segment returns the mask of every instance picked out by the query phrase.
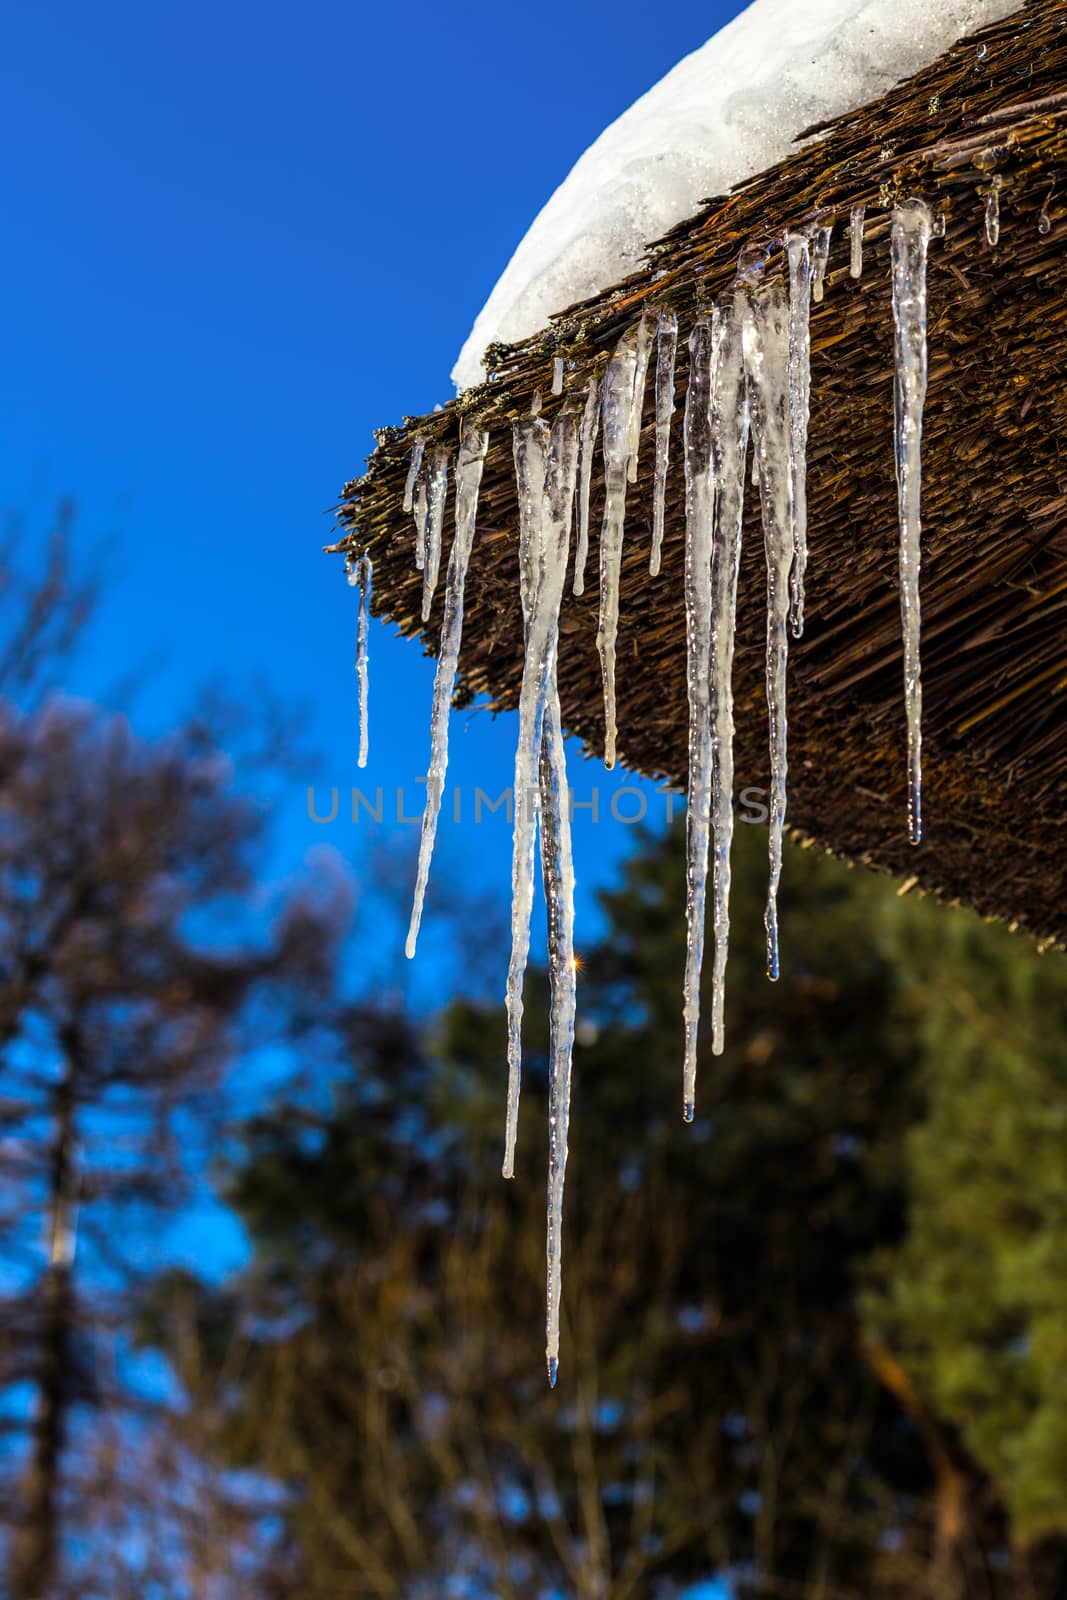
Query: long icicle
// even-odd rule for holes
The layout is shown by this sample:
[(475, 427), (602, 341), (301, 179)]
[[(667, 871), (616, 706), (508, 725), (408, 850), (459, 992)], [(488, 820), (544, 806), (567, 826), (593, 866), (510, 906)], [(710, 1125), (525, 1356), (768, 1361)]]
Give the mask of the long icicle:
[(416, 532), (415, 563), (417, 571), (424, 571), (428, 506), (427, 475), (423, 474), (418, 480), (414, 495), (413, 516)]
[(448, 757), (448, 723), (462, 638), (465, 580), (474, 536), (477, 506), (489, 435), (470, 420), (463, 422), (455, 478), (455, 529), (447, 571), (440, 649), (436, 667), (431, 716), (431, 753), (413, 906), (406, 943), (406, 956), (413, 958), (416, 950), (446, 774)]
[(824, 281), (827, 268), (833, 223), (832, 218), (829, 223), (815, 225), (813, 231), (814, 244), (812, 263), (812, 298), (815, 303), (821, 303), (824, 295)]
[(654, 323), (650, 314), (646, 310), (642, 315), (637, 331), (636, 360), (631, 401), (629, 441), (629, 456), (627, 466), (627, 480), (630, 484), (637, 482), (639, 448), (645, 390), (652, 346)]
[(565, 403), (551, 431), (539, 417), (518, 418), (513, 425), (520, 526), (520, 589), (524, 613), (525, 650), (513, 795), (512, 936), (506, 995), (508, 1027), (508, 1090), (503, 1175), (513, 1176), (521, 1075), (522, 991), (529, 946), (539, 790), (540, 756), (546, 699), (558, 635), (558, 620), (567, 560), (577, 466), (578, 412)]
[(578, 540), (574, 566), (573, 593), (578, 598), (584, 593), (586, 564), (588, 555), (591, 479), (595, 446), (601, 411), (601, 388), (599, 379), (595, 376), (590, 379), (587, 390), (587, 398), (580, 430), (580, 456), (581, 462), (578, 499)]
[(424, 441), (418, 437), (413, 443), (403, 500), (403, 511), (410, 513), (413, 509), (413, 499), (415, 487), (422, 465), (424, 450)]
[(665, 504), (671, 421), (675, 407), (675, 374), (678, 328), (677, 316), (672, 310), (660, 309), (657, 334), (655, 471), (653, 493), (653, 539), (649, 568), (650, 576), (657, 576), (660, 570), (665, 518)]
[(604, 376), (602, 403), (605, 503), (600, 552), (600, 608), (597, 648), (601, 659), (604, 689), (605, 721), (604, 763), (610, 771), (616, 760), (616, 645), (619, 615), (619, 591), (624, 531), (628, 464), (631, 451), (631, 429), (639, 329), (631, 329), (619, 340)]
[(446, 446), (436, 446), (433, 452), (428, 474), (427, 502), (423, 575), (422, 620), (428, 621), (439, 574), (447, 484), (449, 454)]
[(908, 756), (908, 822), (910, 842), (917, 845), (922, 839), (922, 750), (921, 621), (919, 582), (921, 559), (921, 455), (923, 415), (927, 381), (927, 322), (926, 261), (933, 220), (925, 202), (912, 198), (894, 210), (891, 230), (892, 290), (895, 336), (894, 438), (898, 495), (901, 599)]
[(711, 788), (712, 732), (710, 688), (711, 630), (711, 559), (713, 492), (710, 404), (711, 366), (718, 332), (704, 316), (693, 325), (689, 343), (690, 365), (684, 420), (686, 507), (684, 584), (686, 623), (689, 724), (687, 801), (686, 954), (683, 999), (684, 1034), (683, 1117), (692, 1121), (695, 1107), (696, 1062), (704, 936)]
[(786, 808), (787, 750), (786, 678), (788, 651), (789, 579), (793, 553), (793, 518), (788, 367), (788, 311), (780, 283), (774, 282), (764, 287), (742, 288), (744, 357), (754, 445), (759, 468), (762, 518), (767, 569), (767, 622), (766, 677), (770, 749), (769, 884), (765, 920), (767, 939), (767, 974), (774, 981), (779, 977), (777, 897), (782, 861), (782, 840)]
[(546, 1251), (546, 1360), (550, 1385), (555, 1386), (558, 1370), (562, 1276), (562, 1231), (565, 1171), (567, 1163), (573, 1047), (576, 1009), (576, 973), (574, 943), (574, 878), (565, 751), (554, 657), (546, 701), (540, 757), (540, 798), (542, 871), (548, 923), (550, 1003), (549, 1086), (549, 1143)]
[(373, 569), (370, 557), (364, 554), (357, 564), (350, 581), (358, 582), (360, 590), (360, 604), (357, 631), (357, 645), (356, 668), (358, 684), (359, 725), (359, 742), (357, 764), (359, 768), (366, 768), (369, 751), (369, 596)]
[(788, 371), (790, 414), (790, 449), (793, 503), (793, 562), (790, 581), (790, 622), (794, 637), (801, 637), (804, 627), (807, 548), (806, 455), (810, 408), (810, 312), (812, 272), (809, 234), (789, 233), (786, 238), (789, 280)]
[(711, 383), (711, 431), (715, 493), (711, 572), (712, 642), (711, 656), (712, 742), (713, 913), (714, 945), (711, 1015), (713, 1054), (721, 1054), (724, 1047), (725, 980), (728, 955), (733, 822), (734, 736), (732, 679), (738, 574), (741, 549), (749, 422), (742, 344), (742, 320), (735, 300), (728, 300), (717, 310), (718, 334)]

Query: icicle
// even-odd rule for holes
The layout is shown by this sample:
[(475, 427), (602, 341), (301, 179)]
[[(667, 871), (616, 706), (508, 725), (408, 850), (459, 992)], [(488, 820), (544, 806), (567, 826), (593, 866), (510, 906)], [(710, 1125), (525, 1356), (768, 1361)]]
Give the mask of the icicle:
[(1000, 178), (994, 178), (990, 188), (987, 192), (985, 214), (985, 231), (988, 244), (993, 248), (998, 244), (1000, 231), (999, 198)]
[(657, 337), (656, 400), (656, 453), (653, 498), (653, 541), (649, 567), (650, 575), (657, 576), (660, 570), (665, 516), (665, 501), (671, 420), (675, 405), (675, 373), (678, 325), (676, 313), (662, 309), (659, 313)]
[[(803, 634), (805, 609), (805, 576), (807, 559), (806, 455), (810, 402), (810, 308), (812, 273), (809, 236), (790, 232), (786, 237), (789, 283), (788, 373), (790, 413), (790, 448), (793, 506), (793, 564), (790, 579), (790, 619), (793, 635), (798, 638)], [(758, 457), (754, 455), (754, 463), (758, 469)]]
[(431, 719), (431, 751), (413, 907), (405, 951), (409, 959), (415, 955), (446, 773), (448, 756), (448, 723), (462, 638), (465, 581), (475, 528), (476, 510), (489, 435), (469, 421), (463, 421), (455, 478), (455, 529), (447, 571), (440, 649), (436, 666)]
[(542, 395), (539, 388), (534, 394), (531, 400), (530, 411), (530, 416), (535, 416), (540, 414), (542, 410)]
[(712, 724), (710, 691), (711, 629), (711, 568), (713, 492), (710, 398), (713, 351), (721, 334), (702, 316), (693, 326), (689, 343), (690, 363), (684, 422), (686, 505), (684, 584), (686, 622), (689, 725), (688, 729), (686, 951), (683, 1004), (685, 1042), (683, 1080), (683, 1117), (692, 1121), (695, 1103), (696, 1059), (704, 937), (712, 757)]
[(428, 620), (439, 575), (443, 524), (447, 491), (448, 449), (438, 445), (433, 452), (428, 477), (423, 576), (422, 621)]
[(602, 398), (605, 504), (600, 553), (600, 612), (597, 646), (601, 658), (605, 701), (605, 767), (614, 768), (616, 753), (616, 708), (615, 663), (619, 608), (619, 590), (624, 528), (628, 463), (631, 456), (631, 434), (640, 329), (631, 329), (619, 340), (605, 373)]
[(513, 795), (512, 938), (506, 997), (508, 1024), (508, 1086), (504, 1176), (513, 1176), (520, 1085), (522, 993), (529, 943), (539, 786), (540, 757), (545, 708), (558, 634), (558, 618), (566, 567), (577, 465), (578, 414), (565, 405), (550, 432), (541, 418), (522, 417), (513, 424), (520, 525), (520, 591), (524, 614), (525, 654), (519, 705), (519, 726)]
[(752, 487), (759, 488), (759, 463), (755, 456), (752, 458), (750, 478)]
[(857, 281), (861, 277), (863, 262), (863, 240), (865, 207), (862, 203), (851, 207), (850, 218), (850, 276)]
[(564, 362), (562, 356), (555, 356), (553, 364), (553, 376), (551, 388), (551, 393), (556, 396), (561, 395), (563, 391), (564, 373)]
[(642, 315), (637, 332), (636, 362), (631, 401), (629, 428), (629, 457), (627, 465), (627, 479), (630, 484), (637, 481), (638, 459), (645, 387), (652, 346), (653, 321), (647, 312)]
[(550, 994), (549, 1094), (549, 1151), (547, 1204), (546, 1357), (550, 1384), (555, 1385), (558, 1368), (562, 1274), (562, 1231), (564, 1184), (568, 1145), (572, 1060), (576, 1004), (576, 972), (574, 946), (574, 879), (565, 752), (554, 656), (546, 699), (540, 761), (540, 802), (542, 875), (547, 910)]
[(793, 508), (790, 428), (788, 315), (783, 292), (777, 282), (764, 289), (742, 288), (744, 358), (754, 444), (759, 463), (761, 503), (767, 570), (767, 625), (766, 680), (769, 721), (771, 781), (769, 831), (770, 872), (766, 916), (768, 976), (775, 981), (779, 975), (777, 901), (786, 800), (787, 752), (786, 678), (788, 647), (789, 578), (793, 552)]
[(899, 513), (901, 600), (904, 652), (905, 697), (908, 735), (908, 816), (910, 841), (918, 845), (922, 836), (921, 769), (921, 722), (922, 704), (920, 648), (921, 622), (919, 580), (921, 557), (921, 453), (923, 413), (927, 381), (926, 302), (926, 262), (932, 223), (929, 209), (922, 200), (912, 199), (894, 209), (891, 232), (892, 282), (895, 342), (894, 434)]
[(821, 303), (824, 295), (824, 279), (827, 268), (832, 229), (832, 221), (825, 224), (816, 224), (813, 230), (814, 244), (812, 264), (812, 298), (815, 303)]
[(419, 478), (414, 499), (413, 515), (416, 532), (415, 563), (417, 570), (423, 571), (425, 564), (426, 530), (428, 505), (427, 480), (424, 476)]
[(360, 603), (357, 633), (356, 669), (358, 684), (359, 726), (359, 743), (357, 763), (359, 768), (366, 768), (369, 750), (369, 594), (373, 570), (370, 558), (364, 553), (349, 580), (358, 582), (360, 590)]
[(418, 479), (422, 464), (424, 452), (424, 441), (418, 437), (413, 444), (403, 499), (403, 511), (410, 513), (413, 509), (413, 499), (415, 486)]
[(594, 452), (601, 411), (601, 387), (595, 375), (589, 382), (585, 408), (581, 426), (581, 465), (579, 491), (578, 539), (573, 580), (573, 593), (577, 598), (584, 593), (585, 573), (588, 551), (591, 478)]
[(746, 396), (742, 338), (742, 315), (734, 300), (718, 310), (718, 339), (711, 377), (711, 433), (715, 502), (711, 572), (711, 694), (713, 713), (712, 748), (713, 908), (714, 947), (712, 997), (712, 1052), (717, 1055), (724, 1049), (724, 1006), (729, 937), (730, 862), (733, 830), (734, 734), (732, 681), (737, 585), (741, 547), (746, 455), (749, 431), (749, 409)]

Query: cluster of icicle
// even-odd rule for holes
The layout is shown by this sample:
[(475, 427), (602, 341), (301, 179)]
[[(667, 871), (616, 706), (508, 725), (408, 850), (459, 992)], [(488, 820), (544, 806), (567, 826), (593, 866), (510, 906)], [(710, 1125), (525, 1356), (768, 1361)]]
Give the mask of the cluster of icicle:
[[(745, 486), (749, 474), (759, 490), (767, 584), (766, 673), (770, 757), (769, 882), (765, 917), (768, 977), (780, 975), (777, 906), (787, 794), (786, 680), (789, 638), (803, 634), (807, 559), (806, 454), (810, 404), (810, 306), (822, 300), (832, 228), (824, 221), (784, 236), (787, 281), (766, 274), (766, 250), (743, 253), (735, 286), (691, 326), (682, 449), (685, 487), (684, 587), (689, 715), (683, 1113), (693, 1118), (709, 860), (714, 944), (711, 1008), (712, 1051), (723, 1051), (734, 781), (732, 667)], [(519, 589), (525, 630), (514, 785), (511, 950), (507, 981), (508, 1075), (504, 1175), (513, 1174), (521, 1077), (521, 1025), (538, 841), (548, 920), (550, 1022), (546, 1354), (552, 1384), (558, 1369), (563, 1201), (575, 1018), (574, 881), (564, 743), (557, 680), (559, 617), (574, 532), (573, 594), (584, 593), (595, 446), (601, 436), (605, 506), (599, 545), (599, 651), (603, 677), (606, 766), (616, 759), (616, 654), (627, 491), (636, 481), (646, 383), (655, 348), (652, 576), (660, 570), (675, 393), (678, 317), (665, 307), (628, 330), (584, 393), (564, 398), (550, 426), (539, 399), (512, 426), (519, 519)], [(909, 837), (921, 838), (921, 708), (919, 591), (921, 439), (926, 380), (926, 258), (932, 217), (922, 200), (910, 200), (894, 209), (891, 228), (892, 296), (895, 331), (895, 436), (908, 745)], [(449, 716), (461, 645), (465, 585), (488, 438), (483, 427), (465, 419), (455, 466), (455, 520), (433, 697), (430, 765), (407, 955), (415, 953), (446, 774)], [(423, 576), (422, 616), (428, 618), (437, 584), (450, 457), (448, 448), (415, 441), (403, 504), (416, 523), (415, 561)], [(370, 563), (365, 557), (349, 569), (362, 594), (358, 651), (362, 764), (366, 754), (366, 616)], [(862, 274), (863, 206), (850, 215), (852, 277)], [(552, 394), (564, 393), (564, 362), (554, 359)]]

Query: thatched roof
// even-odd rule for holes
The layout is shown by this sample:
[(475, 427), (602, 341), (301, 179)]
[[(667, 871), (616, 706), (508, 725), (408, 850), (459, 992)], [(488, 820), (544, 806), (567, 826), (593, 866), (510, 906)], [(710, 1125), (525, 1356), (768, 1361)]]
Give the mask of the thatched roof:
[[(492, 354), (493, 378), (438, 413), (383, 432), (365, 476), (343, 490), (339, 550), (368, 548), (375, 562), (375, 612), (436, 649), (443, 591), (423, 628), (412, 522), (401, 503), (412, 437), (457, 442), (459, 416), (467, 410), (485, 420), (492, 435), (468, 583), (461, 691), (514, 707), (522, 668), (511, 420), (542, 389), (548, 416), (560, 402), (549, 395), (553, 356), (568, 359), (567, 392), (583, 386), (645, 306), (670, 305), (679, 315), (678, 407), (685, 401), (685, 340), (695, 314), (732, 284), (741, 247), (831, 212), (837, 217), (824, 302), (812, 314), (812, 410), (808, 457), (810, 553), (806, 636), (789, 649), (789, 824), (804, 837), (1058, 942), (1067, 938), (1067, 209), (1067, 9), (1061, 0), (1032, 0), (1017, 14), (964, 41), (882, 99), (819, 130), (821, 137), (679, 226), (651, 250), (646, 269), (557, 319), (545, 334)], [(926, 839), (917, 849), (907, 843), (904, 720), (892, 435), (893, 347), (888, 261), (889, 209), (913, 193), (945, 215), (945, 237), (930, 244), (930, 365), (924, 448), (923, 643)], [(676, 414), (662, 575), (650, 580), (653, 385), (648, 385), (638, 483), (628, 497), (619, 648), (619, 759), (641, 772), (685, 784), (687, 728), (683, 587), (684, 514), (680, 414)], [(748, 496), (735, 669), (738, 787), (767, 784), (767, 722), (763, 683), (765, 576), (756, 495)], [(565, 722), (594, 755), (603, 749), (596, 583), (578, 600), (565, 596), (558, 673)], [(845, 223), (854, 202), (867, 206), (863, 277), (850, 279)], [(983, 234), (986, 194), (999, 181), (1001, 239), (990, 249)], [(593, 499), (592, 571), (601, 503)]]

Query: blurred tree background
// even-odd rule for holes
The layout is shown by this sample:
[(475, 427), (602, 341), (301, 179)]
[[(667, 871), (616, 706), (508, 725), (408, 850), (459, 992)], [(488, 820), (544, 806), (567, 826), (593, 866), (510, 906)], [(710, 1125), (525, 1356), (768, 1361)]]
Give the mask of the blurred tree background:
[[(448, 914), (488, 964), (433, 1017), (417, 1016), (359, 974), (383, 940), (344, 878), (324, 868), (278, 890), (260, 877), (268, 817), (242, 788), (233, 728), (198, 713), (164, 742), (140, 741), (124, 719), (49, 692), (92, 602), (70, 571), (70, 529), (62, 524), (36, 579), (22, 577), (13, 544), (0, 561), (0, 953), (0, 1219), (0, 1585), (12, 1600), (421, 1600), (439, 1596), (611, 1600), (692, 1596), (1048, 1600), (1067, 1591), (1067, 976), (1063, 958), (806, 850), (791, 849), (783, 886), (784, 980), (763, 978), (764, 831), (737, 829), (726, 1055), (701, 1058), (696, 1122), (680, 1116), (680, 996), (684, 948), (683, 831), (642, 837), (604, 909), (602, 937), (583, 952), (565, 1233), (564, 1340), (559, 1388), (544, 1379), (545, 978), (529, 975), (526, 1066), (516, 1181), (502, 1181), (503, 1006), (476, 998), (500, 977), (484, 911), (455, 894)], [(221, 1282), (169, 1264), (158, 1243), (207, 1171), (246, 1231), (248, 1262)], [(265, 1053), (275, 1065), (251, 1103), (230, 1093), (236, 1075)], [(277, 766), (286, 753), (268, 736), (258, 760)]]

